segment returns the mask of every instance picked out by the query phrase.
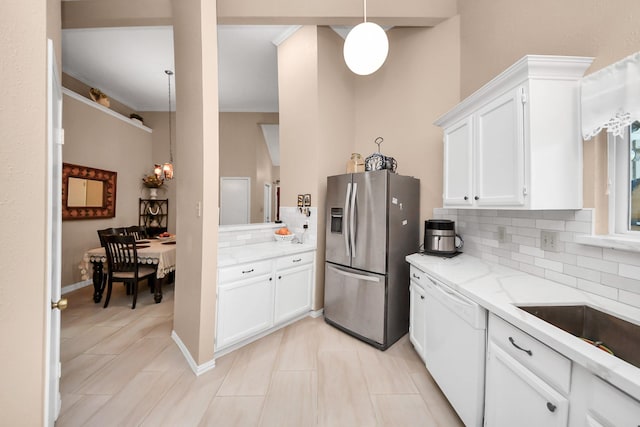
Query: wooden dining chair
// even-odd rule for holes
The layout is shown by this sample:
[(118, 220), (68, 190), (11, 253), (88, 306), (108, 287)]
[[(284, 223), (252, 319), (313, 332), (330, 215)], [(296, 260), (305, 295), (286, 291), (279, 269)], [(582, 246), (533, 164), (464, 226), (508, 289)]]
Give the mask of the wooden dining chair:
[(124, 227), (109, 227), (111, 228), (100, 229), (102, 230), (97, 230), (101, 246), (105, 247), (104, 246), (104, 241), (103, 237), (107, 235), (126, 235), (126, 228)]
[(136, 240), (142, 240), (148, 238), (145, 227), (141, 226), (131, 226), (126, 228), (126, 230), (125, 234), (128, 235), (132, 235), (134, 236)]
[(155, 276), (156, 272), (154, 268), (138, 264), (137, 250), (134, 236), (105, 235), (104, 238), (108, 265), (107, 292), (104, 308), (108, 306), (111, 295), (113, 282), (124, 282), (127, 287), (131, 286), (133, 296), (132, 309), (135, 309), (138, 292), (138, 282), (146, 278), (150, 287), (155, 287)]

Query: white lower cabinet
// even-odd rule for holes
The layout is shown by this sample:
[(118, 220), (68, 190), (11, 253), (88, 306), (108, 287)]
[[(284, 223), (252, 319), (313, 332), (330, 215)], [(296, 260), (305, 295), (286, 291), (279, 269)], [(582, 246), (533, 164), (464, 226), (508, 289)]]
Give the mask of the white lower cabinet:
[(249, 337), (267, 329), (273, 325), (273, 278), (272, 273), (236, 282), (218, 285), (218, 303), (216, 349), (222, 348)]
[(314, 275), (315, 251), (311, 251), (297, 254), (220, 268), (218, 272), (217, 303), (217, 317), (215, 350), (219, 351), (235, 344), (242, 345), (244, 341), (249, 342), (252, 337), (266, 333), (271, 329), (275, 330), (286, 322), (303, 315), (311, 310)]
[(511, 356), (494, 342), (490, 341), (488, 349), (487, 370), (485, 397), (485, 426), (498, 427), (528, 426), (535, 427), (543, 426), (548, 427), (554, 427), (567, 426), (568, 416), (568, 400)]
[(276, 271), (275, 291), (274, 322), (277, 324), (289, 320), (310, 310), (311, 306), (311, 298), (313, 267), (312, 263), (297, 267)]
[(640, 402), (580, 366), (576, 365), (572, 376), (572, 393), (571, 398), (572, 404), (570, 418), (572, 427), (584, 426), (593, 427), (611, 427), (624, 426), (635, 427), (640, 425)]
[(496, 427), (508, 426), (535, 427), (541, 426), (550, 427), (567, 426), (569, 415), (569, 394), (571, 371), (571, 361), (541, 342), (494, 315), (490, 315), (489, 322), (485, 392), (485, 426)]

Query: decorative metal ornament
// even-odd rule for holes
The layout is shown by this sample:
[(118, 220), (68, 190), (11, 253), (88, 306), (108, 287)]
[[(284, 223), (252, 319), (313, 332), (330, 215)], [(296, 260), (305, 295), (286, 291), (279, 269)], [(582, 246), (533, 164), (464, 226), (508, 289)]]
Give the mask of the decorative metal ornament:
[(397, 161), (393, 157), (389, 157), (385, 156), (380, 153), (380, 144), (385, 140), (381, 137), (377, 137), (374, 142), (374, 143), (378, 145), (378, 151), (367, 157), (365, 161), (365, 171), (371, 171), (382, 170), (387, 169), (396, 172), (397, 166)]
[(365, 163), (365, 171), (370, 171), (381, 170), (385, 168), (385, 160), (384, 156), (380, 152), (380, 145), (383, 141), (383, 137), (377, 137), (374, 142), (374, 143), (378, 145), (378, 149), (376, 153), (374, 153), (366, 158)]

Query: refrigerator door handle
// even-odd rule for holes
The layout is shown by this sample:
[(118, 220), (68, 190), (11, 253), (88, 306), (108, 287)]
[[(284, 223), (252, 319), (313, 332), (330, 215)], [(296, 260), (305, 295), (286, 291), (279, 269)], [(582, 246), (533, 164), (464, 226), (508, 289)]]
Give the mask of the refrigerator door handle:
[(356, 225), (355, 221), (356, 221), (355, 215), (356, 205), (357, 183), (353, 182), (353, 190), (351, 195), (350, 216), (350, 223), (349, 227), (351, 244), (351, 257), (354, 258), (356, 257), (356, 247), (355, 243)]
[(365, 275), (355, 273), (332, 266), (327, 267), (332, 270), (341, 275), (342, 275), (359, 280), (360, 280), (378, 283), (382, 280), (378, 277)]
[(342, 227), (344, 238), (346, 254), (347, 257), (350, 257), (349, 237), (347, 223), (350, 196), (351, 192), (351, 183), (348, 183), (347, 186), (345, 201), (344, 207), (343, 220), (342, 218), (343, 223)]

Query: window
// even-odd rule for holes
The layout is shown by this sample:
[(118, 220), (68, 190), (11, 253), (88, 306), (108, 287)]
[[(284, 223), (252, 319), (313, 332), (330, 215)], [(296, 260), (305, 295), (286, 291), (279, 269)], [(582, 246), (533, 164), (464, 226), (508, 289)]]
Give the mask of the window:
[(610, 186), (609, 205), (609, 224), (610, 234), (624, 234), (629, 237), (640, 238), (640, 121), (635, 121), (627, 129), (621, 137), (609, 136), (609, 182)]

